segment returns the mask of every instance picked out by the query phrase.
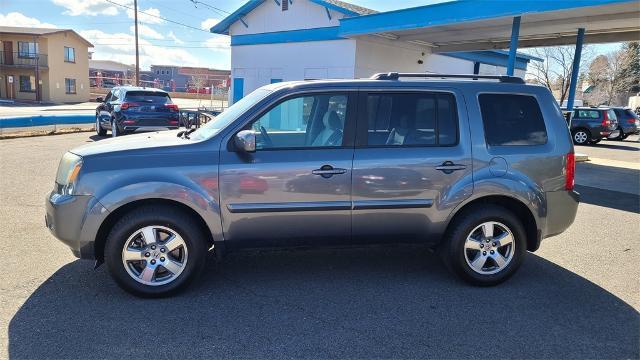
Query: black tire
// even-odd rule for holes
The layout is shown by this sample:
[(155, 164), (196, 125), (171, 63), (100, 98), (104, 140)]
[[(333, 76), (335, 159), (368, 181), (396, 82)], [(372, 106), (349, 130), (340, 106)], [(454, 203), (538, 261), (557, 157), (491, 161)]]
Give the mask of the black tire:
[(615, 140), (619, 141), (623, 141), (627, 136), (626, 137), (622, 128), (618, 128), (619, 134), (615, 139)]
[[(141, 297), (163, 297), (175, 294), (182, 290), (187, 286), (201, 273), (205, 266), (207, 249), (207, 241), (198, 223), (189, 215), (173, 207), (160, 205), (152, 205), (138, 208), (131, 211), (118, 220), (108, 235), (105, 247), (105, 261), (112, 276), (118, 285), (128, 292)], [(184, 240), (188, 253), (188, 259), (182, 271), (175, 279), (168, 283), (160, 285), (146, 285), (137, 281), (128, 273), (122, 260), (123, 249), (130, 236), (140, 229), (148, 226), (161, 226), (172, 229)]]
[[(589, 144), (592, 140), (591, 134), (588, 130), (581, 128), (580, 128), (573, 130), (571, 133), (574, 144), (579, 145), (585, 145)], [(585, 135), (578, 135), (582, 133)]]
[[(514, 274), (520, 266), (526, 254), (526, 233), (521, 221), (510, 211), (497, 205), (483, 205), (481, 206), (474, 206), (457, 215), (450, 227), (439, 250), (440, 255), (447, 268), (463, 280), (473, 285), (480, 286), (493, 286), (502, 283)], [(467, 238), (479, 225), (491, 221), (506, 225), (513, 235), (515, 247), (511, 261), (499, 272), (492, 274), (482, 274), (475, 271), (467, 262), (465, 255), (465, 242)]]
[(116, 121), (115, 123), (115, 119), (112, 119), (111, 124), (111, 133), (112, 137), (116, 137), (120, 135), (120, 130), (118, 127)]
[(107, 132), (107, 130), (105, 129), (100, 125), (99, 116), (100, 115), (96, 114), (96, 131), (97, 135), (102, 137), (106, 136)]
[(599, 140), (593, 140), (589, 143), (593, 145), (600, 143), (602, 139), (597, 139)]

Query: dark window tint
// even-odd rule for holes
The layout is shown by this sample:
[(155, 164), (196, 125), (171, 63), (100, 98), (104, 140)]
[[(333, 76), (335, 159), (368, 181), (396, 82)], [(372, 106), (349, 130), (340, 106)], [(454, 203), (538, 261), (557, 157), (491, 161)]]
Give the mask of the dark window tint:
[(481, 94), (479, 98), (487, 144), (496, 146), (505, 145), (541, 145), (547, 143), (547, 134), (542, 114), (537, 100), (533, 96), (502, 94)]
[(290, 0), (281, 0), (282, 2), (282, 11), (287, 11), (288, 9), (289, 4), (288, 1)]
[(172, 103), (172, 102), (168, 94), (159, 92), (141, 91), (128, 91), (126, 94), (125, 101), (130, 102), (142, 102), (164, 104), (168, 104)]
[(397, 94), (371, 94), (367, 96), (366, 113), (368, 124), (368, 145), (377, 146), (427, 145), (452, 145), (457, 143), (457, 114), (454, 96), (450, 94), (418, 93), (399, 93)]

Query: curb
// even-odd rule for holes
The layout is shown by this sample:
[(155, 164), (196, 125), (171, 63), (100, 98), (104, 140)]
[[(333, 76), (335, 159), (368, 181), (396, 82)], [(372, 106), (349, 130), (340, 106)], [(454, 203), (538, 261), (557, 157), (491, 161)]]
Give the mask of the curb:
[(575, 161), (578, 162), (585, 162), (589, 161), (589, 159), (588, 155), (579, 153), (576, 153), (575, 156)]

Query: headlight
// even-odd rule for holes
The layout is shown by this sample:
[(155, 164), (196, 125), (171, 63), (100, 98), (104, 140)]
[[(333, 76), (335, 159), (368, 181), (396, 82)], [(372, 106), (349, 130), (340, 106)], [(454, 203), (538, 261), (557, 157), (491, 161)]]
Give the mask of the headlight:
[(71, 195), (74, 193), (77, 178), (83, 163), (81, 157), (72, 153), (68, 152), (63, 155), (59, 165), (56, 177), (56, 182), (58, 189), (58, 193), (62, 194)]

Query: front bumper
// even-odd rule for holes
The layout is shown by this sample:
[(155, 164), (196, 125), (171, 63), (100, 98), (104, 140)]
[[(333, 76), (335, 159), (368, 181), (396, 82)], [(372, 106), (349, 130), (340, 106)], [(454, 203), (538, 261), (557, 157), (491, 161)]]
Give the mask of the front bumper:
[(45, 205), (46, 210), (45, 219), (45, 225), (55, 237), (68, 246), (76, 257), (86, 259), (94, 259), (94, 243), (97, 232), (102, 221), (106, 216), (108, 212), (93, 196), (83, 195), (61, 195), (55, 192), (51, 192), (46, 198)]
[(579, 203), (580, 194), (575, 191), (569, 191), (564, 190), (560, 191), (546, 192), (547, 209), (545, 238), (557, 235), (565, 231), (574, 221), (576, 216)]

